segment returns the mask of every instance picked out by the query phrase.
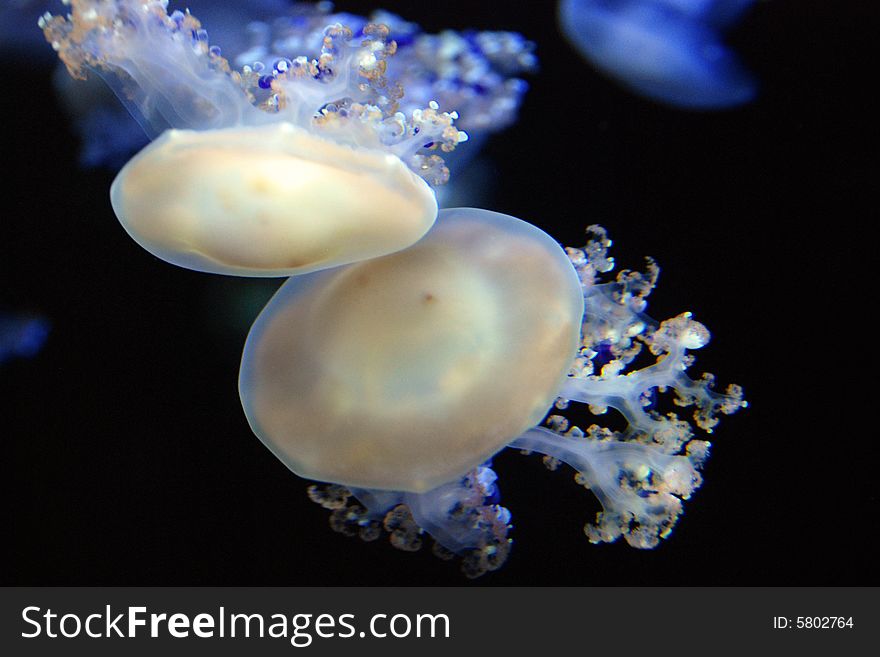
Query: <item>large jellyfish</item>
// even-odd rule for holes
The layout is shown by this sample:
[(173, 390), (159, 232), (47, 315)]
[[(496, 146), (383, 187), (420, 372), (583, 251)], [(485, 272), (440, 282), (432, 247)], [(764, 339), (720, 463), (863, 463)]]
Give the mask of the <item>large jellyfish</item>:
[(515, 437), (540, 421), (554, 400), (578, 343), (583, 301), (577, 276), (562, 250), (549, 236), (527, 223), (487, 211), (461, 210), (445, 213), (441, 223), (414, 246), (396, 254), (293, 279), (284, 285), (253, 325), (244, 352), (239, 386), (246, 413), (256, 434), (298, 474), (314, 479), (364, 488), (425, 492), (479, 465)]
[(587, 59), (599, 69), (639, 94), (669, 105), (694, 109), (717, 109), (740, 105), (752, 100), (756, 92), (756, 83), (721, 40), (720, 32), (737, 21), (754, 0), (562, 0), (559, 11), (561, 24), (568, 38)]
[[(708, 342), (709, 332), (686, 313), (658, 325), (642, 313), (659, 270), (651, 261), (646, 274), (623, 271), (613, 283), (599, 284), (596, 276), (612, 268), (605, 232), (596, 227), (587, 248), (564, 250), (544, 232), (518, 219), (482, 209), (443, 210), (433, 229), (412, 247), (391, 255), (289, 280), (264, 309), (250, 332), (241, 361), (240, 392), (245, 412), (256, 435), (295, 473), (330, 484), (309, 489), (312, 499), (333, 511), (331, 522), (337, 530), (372, 540), (385, 528), (398, 548), (416, 549), (425, 530), (437, 541), (439, 554), (461, 553), (465, 572), (472, 577), (500, 566), (509, 549), (509, 512), (498, 504), (495, 474), (486, 461), (505, 446), (545, 454), (548, 465), (569, 464), (578, 472), (577, 480), (597, 494), (605, 509), (586, 529), (590, 541), (611, 541), (623, 535), (635, 547), (652, 547), (670, 532), (685, 500), (700, 483), (698, 469), (708, 452), (708, 443), (694, 438), (688, 421), (651, 409), (652, 392), (673, 389), (679, 406), (695, 406), (695, 424), (710, 432), (720, 413), (730, 413), (745, 404), (736, 385), (722, 394), (712, 391), (712, 376), (694, 382), (684, 372), (694, 359), (687, 352)], [(622, 433), (593, 425), (582, 431), (561, 414), (571, 401), (587, 405), (597, 415), (614, 407), (630, 424)], [(626, 373), (644, 346), (655, 359), (644, 367)]]
[[(190, 12), (168, 12), (166, 0), (67, 0), (72, 9), (67, 17), (46, 15), (39, 22), (46, 36), (75, 79), (98, 70), (157, 139), (123, 167), (110, 192), (114, 211), (129, 234), (148, 251), (168, 262), (200, 271), (249, 276), (276, 276), (302, 273), (390, 253), (416, 242), (436, 219), (437, 201), (431, 186), (446, 183), (449, 173), (443, 158), (469, 135), (456, 127), (457, 111), (441, 111), (438, 100), (466, 106), (476, 129), (499, 128), (511, 120), (525, 85), (510, 75), (533, 65), (530, 45), (515, 34), (475, 32), (466, 39), (449, 33), (432, 38), (391, 14), (379, 13), (375, 22), (345, 14), (331, 15), (327, 4), (296, 10), (285, 20), (250, 25), (250, 40), (234, 62), (250, 62), (236, 70)], [(408, 54), (401, 56), (388, 24), (394, 25)], [(451, 44), (469, 55), (451, 58)]]

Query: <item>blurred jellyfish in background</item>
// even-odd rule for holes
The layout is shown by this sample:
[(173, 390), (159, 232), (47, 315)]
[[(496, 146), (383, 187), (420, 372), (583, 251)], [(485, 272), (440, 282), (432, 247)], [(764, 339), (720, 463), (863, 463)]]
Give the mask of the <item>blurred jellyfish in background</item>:
[[(586, 248), (565, 250), (539, 229), (517, 219), (482, 209), (444, 209), (432, 230), (414, 246), (392, 255), (288, 280), (254, 323), (243, 353), (239, 385), (244, 411), (254, 432), (284, 464), (300, 476), (332, 483), (310, 487), (310, 498), (330, 510), (333, 529), (371, 541), (387, 530), (395, 547), (418, 550), (424, 531), (434, 538), (438, 556), (461, 555), (463, 571), (471, 578), (501, 566), (510, 550), (510, 512), (500, 505), (496, 477), (487, 460), (506, 446), (543, 454), (551, 469), (565, 462), (576, 470), (576, 481), (594, 492), (605, 509), (584, 531), (591, 542), (611, 542), (622, 536), (633, 547), (651, 548), (670, 534), (685, 501), (702, 482), (698, 470), (708, 454), (709, 443), (695, 438), (689, 422), (654, 408), (654, 393), (672, 390), (677, 407), (694, 407), (693, 423), (710, 433), (719, 418), (745, 405), (737, 385), (717, 394), (711, 374), (694, 381), (684, 373), (694, 360), (688, 352), (706, 345), (710, 333), (687, 313), (658, 324), (643, 313), (660, 269), (649, 260), (646, 274), (623, 270), (614, 282), (600, 283), (598, 277), (614, 268), (604, 230), (594, 226)], [(564, 416), (572, 401), (598, 415), (615, 408), (629, 425), (617, 432), (593, 423), (583, 430)]]
[(756, 95), (756, 84), (753, 78), (721, 40), (723, 30), (733, 25), (755, 0), (561, 0), (559, 14), (563, 31), (574, 46), (599, 70), (617, 80), (637, 94), (671, 106), (699, 110), (721, 109), (746, 104)]
[[(455, 123), (460, 113), (440, 110), (440, 103), (456, 103), (468, 112), (468, 122), (479, 132), (510, 123), (526, 85), (508, 74), (534, 66), (531, 44), (510, 33), (420, 35), (416, 26), (387, 13), (377, 13), (375, 22), (346, 14), (332, 15), (328, 4), (295, 6), (287, 16), (272, 23), (250, 23), (245, 53), (227, 53), (208, 41), (208, 33), (194, 15), (178, 10), (168, 13), (168, 0), (70, 0), (68, 16), (45, 14), (39, 24), (73, 78), (87, 77), (87, 71), (98, 71), (152, 136), (159, 137), (125, 166), (111, 189), (112, 206), (124, 227), (141, 246), (166, 261), (195, 270), (246, 276), (279, 276), (306, 272), (393, 252), (420, 239), (436, 218), (437, 202), (431, 186), (445, 185), (450, 175), (443, 157), (469, 138)], [(393, 25), (402, 46), (392, 37)], [(113, 144), (126, 141), (113, 135)]]
[(28, 314), (14, 313), (0, 310), (0, 366), (15, 358), (30, 358), (39, 353), (46, 341), (50, 330), (49, 322), (41, 317)]
[(48, 0), (4, 0), (0, 5), (0, 54), (5, 58), (13, 57), (25, 59), (32, 64), (50, 64), (55, 61), (52, 53), (45, 48), (45, 42), (39, 30), (35, 29), (35, 17), (46, 11), (52, 3)]

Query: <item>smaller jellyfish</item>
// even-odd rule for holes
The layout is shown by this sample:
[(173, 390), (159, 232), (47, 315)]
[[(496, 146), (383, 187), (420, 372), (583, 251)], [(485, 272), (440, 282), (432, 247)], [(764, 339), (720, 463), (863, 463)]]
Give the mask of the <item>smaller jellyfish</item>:
[(0, 311), (0, 365), (5, 363), (15, 358), (31, 358), (39, 352), (47, 340), (50, 328), (49, 322), (42, 317), (24, 314)]
[(597, 68), (620, 82), (636, 93), (671, 106), (699, 110), (720, 109), (742, 105), (752, 100), (756, 93), (756, 84), (753, 78), (721, 40), (720, 32), (737, 21), (755, 0), (562, 0), (559, 11), (563, 31), (575, 47)]
[[(237, 57), (209, 41), (206, 29), (189, 11), (168, 12), (168, 0), (66, 0), (71, 12), (66, 16), (45, 15), (39, 20), (45, 36), (75, 79), (83, 78), (87, 71), (98, 71), (155, 140), (124, 166), (111, 187), (111, 204), (119, 220), (135, 241), (162, 260), (198, 271), (245, 276), (282, 276), (305, 273), (391, 253), (413, 244), (428, 231), (438, 214), (434, 186), (445, 185), (450, 175), (444, 159), (469, 135), (456, 127), (458, 111), (441, 111), (439, 102), (459, 102), (478, 130), (509, 124), (526, 87), (511, 75), (534, 65), (531, 43), (507, 33), (421, 35), (415, 26), (384, 12), (376, 16), (393, 24), (404, 46), (399, 46), (387, 24), (345, 14), (329, 14), (329, 3), (296, 8), (270, 25), (258, 21), (249, 25), (251, 37)], [(99, 143), (92, 158), (111, 155), (105, 143)]]
[[(598, 280), (615, 266), (607, 251), (611, 243), (602, 228), (590, 227), (591, 239), (583, 249), (564, 249), (539, 229), (515, 218), (484, 210), (461, 208), (443, 211), (431, 231), (412, 247), (384, 257), (288, 280), (261, 313), (247, 338), (238, 383), (244, 411), (255, 434), (297, 475), (330, 483), (309, 487), (310, 498), (331, 511), (332, 528), (371, 541), (387, 531), (395, 548), (417, 550), (425, 533), (433, 537), (437, 556), (461, 555), (464, 573), (473, 577), (500, 567), (510, 550), (510, 512), (500, 504), (495, 474), (487, 460), (504, 447), (543, 454), (552, 470), (564, 463), (576, 469), (576, 481), (594, 492), (604, 509), (584, 530), (591, 543), (624, 538), (633, 547), (652, 548), (670, 534), (685, 501), (701, 483), (700, 468), (710, 444), (694, 436), (690, 423), (654, 407), (654, 394), (672, 390), (676, 406), (694, 407), (693, 423), (710, 433), (722, 415), (745, 406), (738, 385), (716, 393), (711, 375), (693, 381), (685, 372), (695, 359), (688, 352), (706, 345), (710, 333), (687, 313), (658, 324), (643, 313), (660, 269), (649, 259), (646, 273), (623, 271), (609, 284)], [(583, 430), (564, 414), (576, 404), (598, 416), (614, 408), (627, 422), (627, 429), (616, 432), (593, 423)]]
[[(400, 108), (405, 114), (434, 100), (441, 106), (457, 108), (460, 118), (457, 125), (470, 136), (468, 147), (444, 154), (447, 166), (455, 172), (477, 153), (486, 137), (514, 123), (528, 85), (517, 76), (534, 71), (537, 64), (533, 44), (517, 33), (492, 31), (424, 33), (418, 25), (386, 11), (376, 11), (368, 17), (332, 12), (332, 3), (292, 3), (286, 0), (192, 0), (185, 5), (210, 29), (211, 41), (222, 45), (223, 55), (235, 69), (289, 59), (292, 52), (315, 58), (320, 54), (326, 26), (339, 22), (358, 32), (369, 23), (386, 24), (397, 47), (394, 65), (398, 82), (406, 92)], [(149, 141), (147, 133), (98, 78), (74, 81), (66, 72), (54, 77), (57, 93), (73, 119), (82, 143), (80, 164), (90, 167), (104, 166), (117, 170)], [(46, 0), (20, 0), (13, 2), (15, 26), (26, 16), (32, 16), (54, 4)], [(43, 46), (27, 56), (50, 55), (37, 31), (21, 29), (11, 31), (11, 36), (28, 33)]]
[(65, 17), (46, 14), (39, 20), (46, 37), (74, 77), (82, 77), (87, 69), (102, 70), (118, 92), (160, 136), (122, 169), (111, 188), (111, 203), (123, 226), (140, 245), (164, 260), (199, 271), (238, 275), (281, 276), (321, 269), (399, 250), (418, 240), (430, 227), (437, 216), (436, 198), (428, 183), (443, 184), (448, 173), (438, 152), (451, 151), (468, 136), (454, 127), (455, 113), (441, 112), (435, 101), (406, 115), (397, 109), (403, 89), (385, 75), (396, 46), (383, 24), (367, 24), (356, 39), (352, 30), (338, 22), (325, 26), (318, 58), (299, 55), (234, 71), (193, 15), (177, 11), (167, 14), (167, 0), (68, 0), (72, 11)]

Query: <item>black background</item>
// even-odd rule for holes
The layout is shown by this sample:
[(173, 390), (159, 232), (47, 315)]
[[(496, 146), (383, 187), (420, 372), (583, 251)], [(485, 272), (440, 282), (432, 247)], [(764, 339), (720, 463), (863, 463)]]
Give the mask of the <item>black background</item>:
[[(491, 184), (482, 202), (486, 207), (530, 220), (565, 244), (580, 244), (585, 225), (598, 222), (609, 228), (621, 267), (640, 267), (644, 254), (656, 257), (663, 271), (648, 312), (659, 319), (690, 309), (714, 334), (693, 368), (744, 386), (751, 408), (721, 422), (705, 479), (672, 536), (653, 552), (587, 542), (580, 528), (600, 507), (566, 472), (547, 472), (537, 458), (507, 452), (495, 459), (504, 503), (514, 513), (514, 550), (506, 566), (477, 584), (704, 584), (878, 584), (876, 564), (866, 556), (876, 540), (876, 435), (868, 376), (875, 364), (871, 307), (877, 293), (861, 289), (858, 247), (874, 243), (875, 207), (856, 202), (877, 179), (874, 118), (862, 95), (876, 81), (874, 36), (878, 15), (872, 4), (799, 0), (760, 2), (728, 38), (762, 82), (758, 101), (735, 111), (702, 114), (671, 110), (631, 95), (591, 70), (559, 36), (552, 2), (432, 2), (384, 2), (384, 6), (434, 31), (448, 27), (517, 30), (537, 42), (542, 71), (534, 76), (518, 123), (484, 148)], [(464, 583), (456, 567), (429, 555), (398, 552), (384, 541), (367, 544), (331, 532), (325, 511), (305, 498), (306, 482), (293, 475), (249, 432), (236, 391), (238, 360), (248, 323), (277, 282), (226, 279), (175, 268), (147, 254), (124, 234), (107, 200), (112, 171), (84, 171), (76, 165), (76, 140), (52, 92), (48, 70), (25, 57), (3, 60), (0, 225), (0, 306), (43, 312), (54, 326), (46, 348), (35, 360), (7, 363), (0, 374), (4, 560), (3, 584), (187, 584), (288, 585)], [(337, 9), (364, 13), (375, 7), (365, 2), (339, 1)]]

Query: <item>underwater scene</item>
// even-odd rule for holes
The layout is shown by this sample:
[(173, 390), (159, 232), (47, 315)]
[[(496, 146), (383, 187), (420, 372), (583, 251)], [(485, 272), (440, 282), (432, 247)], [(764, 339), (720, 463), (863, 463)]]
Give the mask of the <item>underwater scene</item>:
[(871, 391), (855, 378), (868, 359), (849, 349), (852, 301), (873, 298), (853, 269), (868, 221), (861, 200), (878, 173), (867, 138), (877, 130), (864, 94), (872, 8), (777, 0), (346, 1), (238, 0), (11, 0), (0, 9), (0, 66), (8, 83), (2, 102), (5, 190), (0, 200), (0, 380), (9, 493), (4, 509), (10, 556), (6, 585), (773, 585), (877, 583), (858, 527), (876, 497), (859, 471), (873, 454), (860, 416), (841, 406), (865, 407)]

